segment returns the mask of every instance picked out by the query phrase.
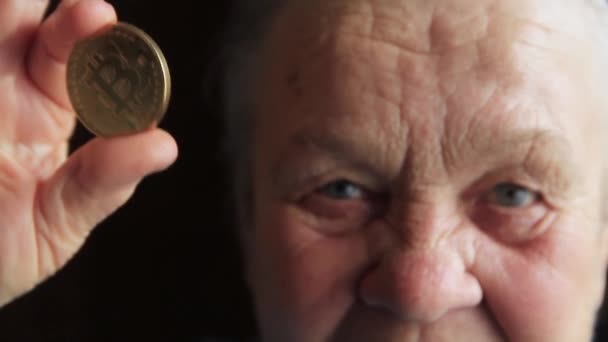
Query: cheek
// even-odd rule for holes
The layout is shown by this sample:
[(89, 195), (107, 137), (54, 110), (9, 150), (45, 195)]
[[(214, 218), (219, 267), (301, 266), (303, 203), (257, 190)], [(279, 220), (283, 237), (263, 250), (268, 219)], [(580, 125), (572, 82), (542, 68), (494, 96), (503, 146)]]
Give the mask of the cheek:
[(589, 225), (585, 226), (561, 220), (537, 239), (524, 245), (515, 246), (506, 246), (487, 241), (480, 243), (483, 247), (479, 249), (478, 260), (475, 271), (484, 291), (485, 300), (499, 324), (512, 341), (563, 341), (586, 340), (586, 335), (591, 331), (595, 310), (603, 288), (603, 269), (599, 261), (598, 246)]
[[(338, 236), (329, 236), (321, 234), (314, 226), (314, 222), (294, 208), (277, 206), (260, 214), (255, 228), (252, 267), (250, 271), (259, 313), (264, 318), (298, 336), (283, 337), (292, 341), (301, 340), (321, 340), (323, 336), (327, 336), (339, 323), (355, 301), (357, 278), (367, 266), (369, 256), (366, 241), (360, 231)], [(306, 334), (318, 337), (305, 339)]]

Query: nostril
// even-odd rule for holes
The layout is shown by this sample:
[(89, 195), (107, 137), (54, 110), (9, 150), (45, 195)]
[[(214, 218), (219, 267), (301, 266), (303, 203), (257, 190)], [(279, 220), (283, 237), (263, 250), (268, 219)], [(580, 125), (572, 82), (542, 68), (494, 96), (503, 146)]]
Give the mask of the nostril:
[(462, 264), (455, 255), (443, 253), (423, 253), (402, 255), (386, 261), (368, 273), (361, 283), (360, 294), (362, 301), (369, 306), (389, 311), (403, 320), (423, 322), (427, 323), (435, 321), (450, 311), (478, 305), (482, 299), (482, 291), (476, 279), (464, 269)]

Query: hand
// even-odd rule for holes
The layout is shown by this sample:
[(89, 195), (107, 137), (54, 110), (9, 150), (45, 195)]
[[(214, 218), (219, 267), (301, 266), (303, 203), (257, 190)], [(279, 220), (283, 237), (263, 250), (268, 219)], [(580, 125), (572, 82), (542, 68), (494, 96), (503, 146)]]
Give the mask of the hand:
[(177, 157), (177, 147), (172, 137), (159, 129), (132, 136), (109, 139), (96, 138), (68, 157), (68, 141), (75, 125), (75, 116), (67, 94), (65, 78), (67, 59), (75, 41), (90, 35), (116, 22), (116, 14), (111, 5), (101, 0), (64, 0), (59, 7), (48, 19), (40, 23), (49, 1), (37, 0), (0, 0), (0, 306), (29, 290), (64, 265), (82, 245), (93, 227), (127, 201), (142, 178), (169, 166)]

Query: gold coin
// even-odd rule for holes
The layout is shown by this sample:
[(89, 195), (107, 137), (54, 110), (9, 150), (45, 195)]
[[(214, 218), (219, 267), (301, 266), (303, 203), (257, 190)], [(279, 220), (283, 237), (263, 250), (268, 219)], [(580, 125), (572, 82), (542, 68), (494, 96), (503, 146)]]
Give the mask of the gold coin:
[(78, 42), (70, 55), (67, 66), (67, 85), (69, 97), (80, 122), (91, 132), (97, 136), (108, 137), (137, 133), (157, 126), (165, 115), (169, 102), (171, 81), (167, 63), (159, 47), (145, 32), (129, 24), (121, 22), (99, 34)]

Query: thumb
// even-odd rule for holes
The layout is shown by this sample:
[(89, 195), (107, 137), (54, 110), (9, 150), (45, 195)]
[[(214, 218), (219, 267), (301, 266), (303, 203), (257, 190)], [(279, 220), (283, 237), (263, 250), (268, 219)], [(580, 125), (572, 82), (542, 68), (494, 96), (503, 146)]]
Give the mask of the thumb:
[(167, 168), (177, 158), (177, 147), (174, 139), (164, 131), (157, 129), (152, 131), (130, 136), (118, 137), (110, 139), (96, 138), (75, 152), (61, 168), (45, 183), (40, 186), (36, 197), (35, 220), (39, 261), (39, 275), (43, 277), (53, 273), (69, 259), (81, 246), (92, 228), (112, 213), (129, 199), (139, 182), (147, 175)]

